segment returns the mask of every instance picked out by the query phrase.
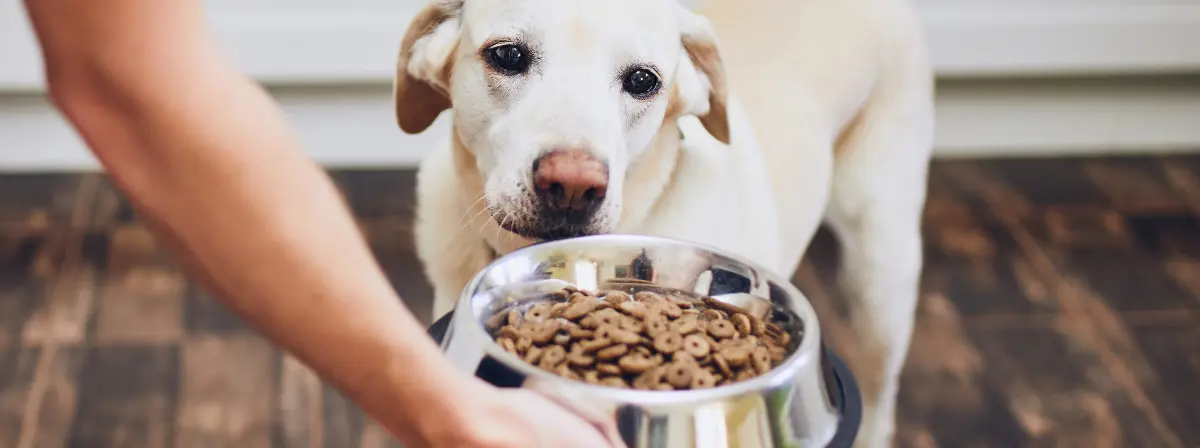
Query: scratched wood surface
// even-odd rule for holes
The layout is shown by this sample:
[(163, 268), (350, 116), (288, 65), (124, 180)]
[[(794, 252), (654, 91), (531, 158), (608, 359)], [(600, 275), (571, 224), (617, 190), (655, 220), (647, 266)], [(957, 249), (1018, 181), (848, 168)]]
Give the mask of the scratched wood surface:
[[(906, 447), (1200, 447), (1200, 156), (937, 162), (932, 170), (926, 225), (926, 262), (916, 334), (904, 374), (900, 403), (898, 445)], [(385, 433), (301, 364), (276, 350), (185, 276), (101, 175), (0, 175), (0, 447), (383, 447), (391, 443)], [(334, 172), (389, 278), (421, 317), (428, 313), (430, 291), (422, 278), (410, 243), (413, 175), (403, 171)], [(833, 279), (838, 254), (829, 233), (821, 232), (795, 279), (820, 311), (829, 340), (842, 352), (854, 350), (853, 335), (844, 322), (845, 307)]]

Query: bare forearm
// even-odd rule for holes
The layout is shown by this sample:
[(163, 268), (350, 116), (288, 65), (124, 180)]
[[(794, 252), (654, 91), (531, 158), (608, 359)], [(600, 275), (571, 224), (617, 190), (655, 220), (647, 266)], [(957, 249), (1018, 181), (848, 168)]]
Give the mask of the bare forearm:
[(61, 41), (50, 18), (53, 0), (27, 3), (46, 52), (53, 96), (117, 183), (159, 233), (171, 242), (193, 275), (204, 280), (223, 301), (263, 332), (343, 389), (378, 418), (414, 425), (391, 429), (417, 439), (422, 416), (450, 401), (455, 377), (415, 318), (405, 309), (378, 268), (328, 176), (302, 153), (269, 96), (246, 78), (236, 73), (210, 46), (192, 34), (182, 36), (174, 49), (142, 45), (141, 61), (126, 61), (110, 47), (84, 52)]

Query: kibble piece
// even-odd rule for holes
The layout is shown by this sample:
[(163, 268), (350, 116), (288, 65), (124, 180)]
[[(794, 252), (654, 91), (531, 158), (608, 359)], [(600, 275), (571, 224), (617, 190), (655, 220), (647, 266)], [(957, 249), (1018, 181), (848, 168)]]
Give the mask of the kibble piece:
[(668, 327), (668, 323), (666, 319), (660, 315), (648, 314), (645, 323), (644, 321), (646, 335), (653, 338), (670, 331)]
[(695, 357), (694, 357), (686, 351), (677, 351), (671, 355), (672, 357), (672, 362), (677, 363), (686, 363), (695, 365), (699, 365), (699, 363)]
[(650, 390), (654, 390), (661, 382), (666, 369), (665, 366), (657, 366), (644, 372), (633, 381), (632, 386), (637, 389)]
[(727, 320), (727, 315), (723, 312), (719, 310), (709, 308), (705, 310), (701, 313), (702, 318), (712, 321), (719, 320)]
[(561, 346), (556, 345), (545, 349), (541, 356), (541, 363), (547, 364), (551, 366), (557, 366), (563, 363), (566, 358), (566, 350)]
[(553, 321), (547, 322), (531, 322), (521, 326), (522, 336), (529, 337), (535, 343), (544, 345), (550, 342), (558, 332), (558, 325)]
[(550, 315), (555, 318), (559, 318), (564, 316), (565, 311), (570, 305), (564, 302), (560, 302), (553, 304), (550, 311)]
[(554, 372), (560, 376), (573, 380), (577, 381), (581, 379), (580, 376), (570, 369), (568, 367), (566, 364), (563, 364), (553, 369), (547, 369), (544, 367), (541, 368)]
[(618, 365), (622, 372), (630, 374), (640, 374), (651, 368), (655, 367), (661, 363), (661, 361), (639, 353), (631, 353), (619, 358)]
[(752, 379), (758, 375), (751, 369), (746, 369), (738, 372), (735, 378), (736, 382), (746, 381)]
[(759, 337), (763, 337), (767, 332), (767, 328), (764, 320), (754, 316), (750, 316), (752, 321), (752, 329), (751, 334)]
[(536, 346), (534, 346), (527, 350), (523, 361), (533, 364), (537, 364), (544, 350)]
[(568, 333), (572, 338), (577, 339), (590, 339), (594, 337), (594, 331), (581, 327), (577, 325), (568, 327)]
[(507, 337), (503, 337), (498, 340), (499, 345), (506, 351), (510, 353), (516, 354), (517, 352), (513, 339)]
[(575, 344), (566, 359), (570, 365), (578, 367), (584, 367), (593, 365), (595, 361), (594, 357), (587, 355), (579, 344)]
[(634, 300), (647, 303), (651, 302), (655, 302), (663, 300), (662, 296), (654, 292), (650, 291), (640, 291), (634, 294)]
[(721, 301), (711, 297), (703, 297), (703, 301), (705, 305), (711, 308), (719, 310), (731, 315), (739, 313), (746, 313), (746, 310), (738, 306)]
[(626, 293), (622, 291), (609, 291), (604, 298), (605, 301), (615, 306), (619, 306), (625, 303), (630, 303), (631, 297)]
[(654, 339), (654, 348), (660, 353), (668, 354), (673, 353), (681, 348), (683, 343), (683, 338), (680, 334), (671, 332), (664, 332)]
[(641, 321), (631, 317), (625, 317), (621, 320), (621, 324), (620, 326), (623, 330), (634, 333), (635, 335), (643, 332), (645, 328)]
[(668, 366), (664, 379), (676, 389), (681, 389), (690, 386), (694, 371), (698, 369), (698, 366), (681, 363), (673, 363)]
[(600, 373), (606, 375), (621, 375), (621, 369), (618, 365), (609, 363), (601, 363), (603, 364), (598, 364), (596, 370)]
[(599, 372), (592, 370), (594, 371), (584, 371), (582, 376), (583, 376), (584, 381), (590, 384), (600, 384)]
[(636, 344), (640, 342), (641, 338), (637, 333), (622, 329), (617, 329), (613, 332), (611, 337), (614, 342), (622, 344)]
[(592, 340), (583, 341), (580, 345), (585, 353), (592, 353), (610, 346), (613, 344), (613, 341), (606, 339), (590, 339)]
[(747, 347), (739, 345), (722, 348), (720, 352), (721, 356), (724, 358), (730, 367), (737, 368), (746, 365), (749, 361), (751, 350)]
[(569, 344), (571, 340), (571, 335), (564, 333), (558, 333), (554, 338), (553, 342), (558, 345), (565, 345)]
[(716, 365), (723, 376), (727, 378), (732, 378), (733, 372), (729, 365), (727, 361), (722, 354), (718, 353), (713, 356), (713, 361)]
[(511, 325), (507, 325), (500, 328), (497, 336), (501, 338), (509, 338), (515, 340), (521, 336), (519, 331), (516, 326)]
[(715, 320), (709, 322), (707, 326), (708, 333), (714, 337), (721, 339), (730, 338), (737, 334), (734, 324), (726, 320)]
[(700, 370), (693, 373), (692, 379), (690, 385), (692, 389), (703, 389), (715, 387), (717, 380), (714, 375), (706, 370)]
[(681, 297), (674, 295), (668, 295), (666, 300), (683, 309), (689, 309), (693, 307), (693, 303), (690, 301)]
[(779, 363), (786, 359), (787, 353), (785, 348), (776, 346), (774, 347), (767, 347), (769, 353), (771, 358), (774, 363)]
[(525, 313), (524, 318), (526, 321), (541, 322), (551, 318), (550, 312), (553, 304), (547, 302), (543, 302), (530, 307), (528, 311)]
[(696, 333), (683, 338), (682, 343), (683, 350), (692, 357), (697, 359), (705, 357), (710, 352), (711, 347), (706, 339)]
[(607, 309), (603, 310), (598, 310), (591, 315), (596, 321), (597, 325), (602, 326), (610, 326), (619, 327), (622, 320), (626, 317), (614, 310)]
[(780, 345), (785, 346), (789, 345), (791, 341), (791, 335), (785, 332), (779, 334), (779, 341)]
[(758, 374), (765, 374), (771, 370), (772, 366), (771, 361), (771, 357), (766, 347), (762, 347), (760, 346), (755, 349), (751, 356), (751, 364)]
[(594, 298), (587, 294), (578, 291), (573, 293), (569, 296), (568, 303), (573, 305), (577, 303), (584, 302), (589, 302), (594, 300)]
[(658, 301), (649, 306), (648, 314), (659, 314), (664, 315), (671, 319), (676, 319), (682, 316), (682, 309), (677, 305), (669, 301)]
[(633, 317), (640, 319), (644, 318), (647, 312), (647, 308), (645, 304), (639, 302), (627, 301), (620, 304), (618, 308), (620, 311)]
[(699, 330), (699, 320), (694, 316), (687, 316), (685, 315), (676, 320), (671, 322), (669, 325), (672, 331), (682, 335), (688, 335)]
[(600, 360), (613, 360), (625, 355), (629, 349), (627, 344), (618, 344), (600, 350), (596, 352), (596, 358)]
[(611, 376), (603, 378), (599, 384), (610, 387), (623, 388), (629, 388), (628, 384), (621, 378), (617, 376)]
[(746, 336), (751, 335), (753, 329), (750, 318), (745, 314), (739, 313), (734, 315), (733, 315), (731, 319), (734, 324), (735, 328), (741, 335)]
[(520, 325), (521, 321), (521, 314), (518, 310), (512, 309), (507, 314), (507, 324), (516, 327)]
[(524, 354), (529, 348), (533, 346), (533, 342), (531, 338), (524, 336), (520, 336), (516, 341), (515, 345), (518, 353)]
[(572, 320), (577, 320), (582, 318), (590, 313), (595, 309), (597, 302), (590, 299), (583, 300), (580, 300), (569, 306), (564, 312), (563, 317)]

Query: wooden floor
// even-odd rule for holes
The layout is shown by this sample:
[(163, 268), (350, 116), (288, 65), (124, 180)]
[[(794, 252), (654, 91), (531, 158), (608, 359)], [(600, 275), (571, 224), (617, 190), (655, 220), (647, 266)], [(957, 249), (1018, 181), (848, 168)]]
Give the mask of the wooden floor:
[[(937, 162), (932, 172), (926, 229), (927, 262), (918, 326), (902, 385), (899, 442), (908, 447), (1200, 447), (1200, 157)], [(0, 175), (0, 447), (363, 447), (387, 445), (383, 433), (303, 367), (279, 353), (183, 277), (104, 179), (97, 175)], [(335, 172), (390, 278), (419, 315), (427, 315), (430, 293), (421, 276), (410, 240), (413, 176), (408, 172)], [(820, 310), (828, 338), (843, 351), (853, 336), (845, 325), (832, 279), (837, 257), (829, 235), (822, 232), (795, 279)]]

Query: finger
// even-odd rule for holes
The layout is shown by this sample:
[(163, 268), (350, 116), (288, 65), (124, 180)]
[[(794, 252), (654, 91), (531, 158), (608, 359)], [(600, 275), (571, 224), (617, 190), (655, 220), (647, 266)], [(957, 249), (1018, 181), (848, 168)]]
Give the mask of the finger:
[(591, 425), (608, 443), (613, 448), (628, 448), (619, 432), (616, 422), (615, 415), (607, 414), (599, 411), (593, 407), (587, 406), (564, 398), (552, 393), (540, 393), (534, 390), (534, 393), (571, 412)]

